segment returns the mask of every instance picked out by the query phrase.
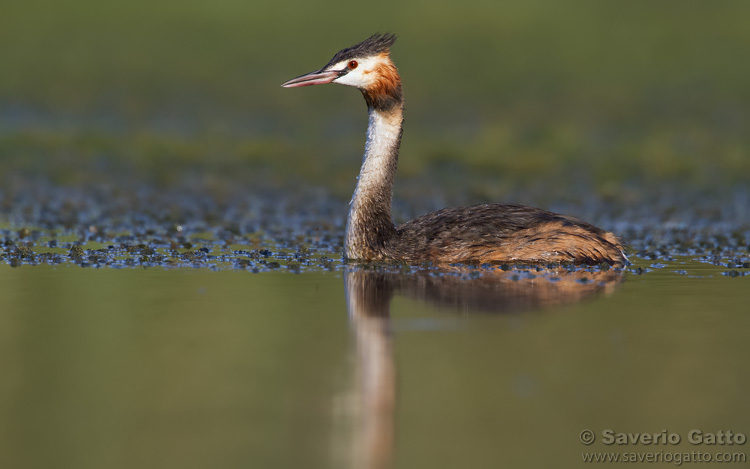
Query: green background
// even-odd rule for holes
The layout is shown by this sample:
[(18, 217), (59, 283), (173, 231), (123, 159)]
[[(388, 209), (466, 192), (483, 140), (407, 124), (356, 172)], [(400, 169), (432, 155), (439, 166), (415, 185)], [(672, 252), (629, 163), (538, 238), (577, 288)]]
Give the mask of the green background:
[(750, 160), (747, 156), (750, 65), (747, 60), (750, 4), (740, 1), (705, 2), (695, 1), (622, 2), (604, 1), (437, 1), (323, 2), (195, 1), (61, 2), (31, 1), (4, 3), (0, 17), (0, 150), (3, 181), (18, 182), (29, 176), (68, 186), (99, 181), (167, 185), (186, 180), (225, 187), (265, 182), (283, 186), (301, 181), (330, 188), (336, 195), (347, 197), (360, 162), (366, 120), (364, 104), (356, 91), (334, 86), (289, 90), (278, 87), (283, 81), (324, 65), (335, 52), (376, 32), (394, 32), (401, 37), (391, 53), (401, 72), (408, 100), (398, 196), (410, 197), (408, 183), (440, 193), (461, 193), (472, 199), (502, 198), (518, 189), (566, 194), (583, 187), (585, 193), (615, 198), (663, 184), (714, 190), (748, 184)]

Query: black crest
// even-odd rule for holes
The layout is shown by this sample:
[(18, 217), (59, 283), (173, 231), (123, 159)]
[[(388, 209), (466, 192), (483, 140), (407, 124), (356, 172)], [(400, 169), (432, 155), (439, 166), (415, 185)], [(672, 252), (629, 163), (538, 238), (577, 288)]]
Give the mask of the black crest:
[(381, 34), (377, 33), (355, 45), (344, 49), (335, 54), (334, 56), (324, 68), (339, 62), (351, 59), (372, 56), (388, 51), (395, 42), (397, 38), (393, 33)]

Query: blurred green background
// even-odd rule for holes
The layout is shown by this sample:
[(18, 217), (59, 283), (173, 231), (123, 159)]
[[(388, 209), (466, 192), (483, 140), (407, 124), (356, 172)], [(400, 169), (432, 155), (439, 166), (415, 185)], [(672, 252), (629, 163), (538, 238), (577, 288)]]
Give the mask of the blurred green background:
[(139, 183), (167, 186), (186, 182), (253, 191), (253, 186), (306, 183), (327, 187), (336, 195), (349, 196), (360, 162), (366, 119), (364, 103), (356, 91), (333, 86), (293, 90), (279, 88), (281, 82), (324, 65), (335, 52), (376, 32), (392, 31), (401, 37), (391, 53), (403, 76), (407, 103), (406, 126), (396, 196), (406, 197), (427, 187), (436, 193), (461, 193), (475, 199), (496, 199), (520, 189), (541, 188), (544, 193), (565, 194), (574, 189), (616, 199), (626, 189), (634, 192), (666, 184), (710, 190), (741, 186), (750, 182), (748, 118), (750, 114), (749, 3), (741, 1), (706, 2), (681, 0), (650, 2), (515, 0), (327, 2), (203, 1), (29, 1), (4, 3), (0, 17), (0, 148), (2, 181), (10, 188), (39, 178), (63, 185)]

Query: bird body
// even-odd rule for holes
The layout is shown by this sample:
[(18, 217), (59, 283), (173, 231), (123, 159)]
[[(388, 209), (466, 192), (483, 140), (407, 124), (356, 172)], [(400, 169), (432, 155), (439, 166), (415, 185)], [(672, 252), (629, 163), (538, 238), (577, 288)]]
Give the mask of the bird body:
[(281, 86), (298, 87), (329, 83), (337, 83), (357, 87), (362, 93), (368, 108), (369, 119), (364, 157), (357, 184), (350, 206), (345, 236), (345, 257), (349, 259), (452, 263), (465, 262), (533, 263), (564, 262), (621, 265), (627, 262), (622, 246), (613, 234), (577, 219), (535, 208), (512, 204), (490, 204), (442, 209), (422, 216), (398, 226), (393, 225), (391, 214), (392, 189), (396, 170), (403, 127), (403, 94), (400, 76), (388, 53), (396, 38), (392, 34), (381, 35), (377, 34), (353, 46), (341, 50), (321, 69), (290, 80)]

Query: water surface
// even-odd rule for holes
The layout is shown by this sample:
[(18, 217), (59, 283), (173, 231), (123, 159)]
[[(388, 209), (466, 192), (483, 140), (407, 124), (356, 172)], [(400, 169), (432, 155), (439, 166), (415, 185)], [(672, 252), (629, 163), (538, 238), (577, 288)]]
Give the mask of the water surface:
[(255, 274), (246, 269), (168, 268), (82, 268), (75, 265), (0, 266), (3, 384), (0, 388), (0, 453), (5, 467), (462, 467), (537, 466), (580, 467), (581, 451), (588, 449), (578, 441), (582, 429), (685, 433), (691, 429), (748, 431), (747, 373), (748, 278), (724, 275), (733, 270), (684, 257), (658, 263), (640, 260), (624, 272), (481, 268), (440, 272), (432, 268), (358, 267), (313, 270), (297, 274), (281, 268)]

